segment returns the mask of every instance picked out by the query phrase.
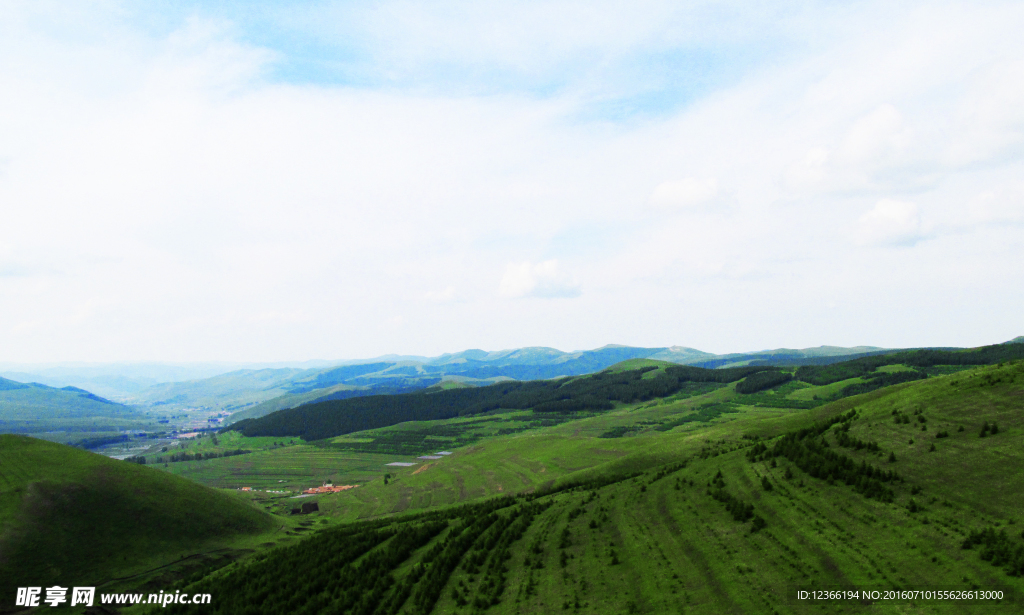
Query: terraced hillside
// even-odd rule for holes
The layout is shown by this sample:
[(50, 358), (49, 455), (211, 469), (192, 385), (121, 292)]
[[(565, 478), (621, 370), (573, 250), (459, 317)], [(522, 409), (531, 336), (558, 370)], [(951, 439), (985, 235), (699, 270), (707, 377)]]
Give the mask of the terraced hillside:
[[(778, 396), (789, 399), (806, 389), (788, 381), (745, 396), (732, 384), (687, 397), (638, 403), (556, 425), (483, 438), (452, 450), (453, 455), (389, 472), (389, 481), (376, 480), (355, 490), (319, 497), (320, 517), (333, 525), (300, 544), (275, 549), (210, 575), (187, 588), (224, 597), (202, 612), (379, 613), (799, 613), (842, 612), (1017, 613), (1024, 610), (1024, 458), (1024, 362), (1016, 361), (904, 382), (809, 408), (739, 404), (737, 399)], [(797, 600), (798, 590), (855, 590), (858, 598), (827, 601)], [(957, 600), (926, 595), (885, 599), (887, 590), (967, 591)], [(320, 444), (325, 450), (376, 438), (354, 434)], [(709, 404), (727, 404), (730, 411), (708, 416)], [(608, 438), (615, 424), (638, 427)]]

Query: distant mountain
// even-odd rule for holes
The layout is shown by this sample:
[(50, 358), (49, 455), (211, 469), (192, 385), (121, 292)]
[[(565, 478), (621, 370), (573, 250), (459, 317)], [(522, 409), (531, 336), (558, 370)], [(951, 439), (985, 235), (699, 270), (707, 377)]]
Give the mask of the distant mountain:
[(716, 368), (755, 365), (822, 365), (844, 360), (877, 354), (887, 354), (895, 350), (869, 346), (861, 346), (849, 348), (830, 346), (821, 346), (816, 348), (800, 349), (779, 349), (758, 351), (749, 353), (735, 353), (715, 356), (711, 358), (686, 361), (686, 364), (710, 368)]
[(21, 382), (35, 382), (54, 387), (75, 386), (118, 401), (124, 401), (129, 397), (157, 384), (205, 379), (231, 372), (246, 369), (254, 370), (286, 368), (317, 369), (338, 365), (341, 361), (312, 360), (300, 362), (254, 363), (233, 363), (211, 362), (183, 364), (148, 362), (96, 364), (78, 363), (42, 364), (0, 363), (0, 376)]
[(139, 418), (138, 412), (133, 408), (111, 401), (79, 388), (70, 386), (61, 388), (52, 387), (37, 383), (22, 383), (0, 377), (0, 431), (11, 431), (3, 428), (17, 425), (23, 428), (16, 431), (24, 431), (33, 425), (38, 425), (55, 420), (80, 419), (99, 417), (109, 418), (132, 419)]
[(474, 349), (445, 354), (425, 361), (384, 361), (364, 362), (320, 370), (310, 370), (279, 386), (287, 392), (233, 413), (227, 423), (264, 416), (269, 413), (310, 403), (345, 399), (369, 395), (401, 393), (436, 385), (445, 380), (471, 385), (484, 385), (507, 380), (537, 380), (593, 373), (625, 360), (646, 358), (711, 368), (732, 366), (790, 364), (824, 364), (868, 354), (890, 352), (876, 347), (844, 348), (829, 346), (799, 350), (785, 349), (718, 355), (680, 346), (650, 348), (608, 345), (594, 350), (566, 352), (546, 347), (534, 347), (497, 351)]
[(420, 389), (446, 381), (456, 381), (466, 385), (483, 385), (510, 379), (533, 380), (590, 373), (631, 358), (651, 358), (682, 364), (715, 367), (806, 362), (818, 358), (853, 356), (865, 352), (887, 352), (874, 347), (843, 348), (826, 346), (801, 350), (781, 349), (719, 355), (681, 346), (650, 348), (608, 345), (598, 349), (568, 352), (548, 347), (530, 347), (492, 351), (473, 349), (431, 357), (411, 355), (386, 355), (371, 359), (343, 361), (312, 361), (274, 364), (208, 363), (173, 364), (153, 363), (29, 365), (23, 364), (0, 364), (0, 376), (23, 383), (36, 382), (55, 388), (73, 386), (125, 404), (172, 409), (202, 407), (239, 413), (242, 419), (309, 402)]
[(687, 347), (677, 346), (673, 346), (664, 349), (657, 353), (645, 358), (649, 358), (673, 362), (675, 363), (686, 364), (714, 359), (720, 356), (713, 354)]
[[(929, 378), (926, 369), (941, 366), (945, 368), (985, 365), (1018, 360), (1024, 356), (1024, 346), (999, 344), (967, 350), (918, 349), (888, 353), (881, 357), (871, 352), (859, 353), (857, 359), (816, 363), (800, 366), (793, 375), (766, 364), (717, 369), (686, 366), (650, 359), (629, 359), (600, 372), (575, 378), (532, 382), (505, 382), (483, 387), (423, 390), (405, 395), (374, 395), (336, 401), (318, 401), (238, 422), (228, 427), (249, 436), (288, 437), (297, 436), (310, 441), (412, 421), (429, 421), (463, 417), (498, 410), (532, 410), (536, 413), (597, 412), (614, 409), (613, 402), (630, 403), (671, 396), (694, 384), (727, 384), (740, 381), (735, 387), (736, 394), (748, 395), (795, 380), (803, 387), (826, 386), (846, 381), (848, 386), (829, 394), (833, 398), (848, 397), (890, 386)], [(893, 371), (877, 371), (886, 366), (912, 367)], [(810, 360), (836, 357), (819, 355), (804, 357)], [(797, 408), (802, 406), (798, 403), (782, 407)], [(800, 351), (786, 351), (787, 357)]]
[(168, 405), (175, 407), (210, 407), (226, 409), (234, 409), (268, 400), (288, 393), (296, 378), (318, 371), (293, 368), (282, 368), (278, 369), (240, 370), (204, 379), (160, 384), (144, 389), (132, 397), (131, 403), (152, 406)]

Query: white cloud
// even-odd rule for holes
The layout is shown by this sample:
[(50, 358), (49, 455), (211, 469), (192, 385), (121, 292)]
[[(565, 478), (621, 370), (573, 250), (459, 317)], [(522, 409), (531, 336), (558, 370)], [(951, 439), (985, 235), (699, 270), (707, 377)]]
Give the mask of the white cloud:
[(456, 298), (455, 286), (450, 285), (439, 291), (429, 291), (424, 296), (425, 300), (435, 303), (448, 303), (454, 301)]
[(526, 262), (509, 264), (499, 285), (498, 294), (503, 297), (510, 298), (532, 297), (543, 298), (571, 298), (580, 296), (581, 292), (579, 284), (575, 278), (560, 268), (557, 260), (550, 260), (539, 263)]
[(882, 199), (869, 211), (859, 218), (856, 234), (858, 242), (862, 244), (886, 246), (912, 246), (923, 238), (920, 217), (917, 204), (889, 199)]
[(708, 203), (718, 195), (718, 181), (714, 178), (707, 178), (701, 179), (689, 177), (683, 179), (664, 182), (658, 185), (651, 194), (649, 201), (655, 208), (668, 210), (688, 208)]

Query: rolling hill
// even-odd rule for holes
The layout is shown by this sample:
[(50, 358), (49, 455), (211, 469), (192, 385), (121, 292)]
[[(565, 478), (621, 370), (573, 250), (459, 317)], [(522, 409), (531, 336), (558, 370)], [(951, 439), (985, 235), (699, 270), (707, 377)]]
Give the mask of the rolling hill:
[(102, 393), (129, 405), (173, 411), (197, 407), (237, 413), (232, 422), (313, 401), (416, 390), (451, 380), (473, 385), (484, 385), (508, 379), (531, 380), (592, 373), (629, 358), (653, 358), (681, 364), (699, 364), (706, 367), (767, 363), (813, 357), (825, 360), (866, 351), (882, 351), (872, 347), (843, 348), (833, 347), (799, 350), (776, 350), (718, 355), (680, 346), (649, 348), (609, 345), (598, 349), (569, 352), (539, 346), (499, 351), (470, 350), (433, 357), (387, 355), (376, 359), (340, 362), (311, 361), (294, 367), (272, 366), (233, 369), (227, 364), (168, 365), (151, 363), (42, 366), (8, 364), (0, 375), (22, 382), (40, 382), (57, 389), (66, 384)]
[(442, 382), (454, 381), (473, 386), (484, 386), (507, 380), (530, 381), (593, 373), (629, 359), (646, 358), (709, 368), (767, 365), (826, 364), (854, 357), (891, 352), (873, 347), (840, 348), (826, 346), (802, 350), (784, 349), (725, 355), (716, 355), (685, 347), (645, 348), (609, 345), (598, 349), (567, 353), (552, 348), (534, 347), (492, 352), (481, 350), (469, 350), (420, 361), (375, 361), (307, 372), (296, 376), (285, 388), (285, 393), (233, 413), (227, 423), (260, 417), (276, 411), (293, 408), (305, 404), (373, 395), (403, 393), (426, 388)]
[[(848, 361), (800, 366), (793, 375), (769, 364), (714, 369), (677, 365), (646, 359), (631, 358), (617, 365), (633, 368), (613, 367), (598, 373), (567, 379), (504, 382), (488, 386), (396, 395), (379, 395), (340, 400), (315, 402), (234, 423), (231, 428), (250, 436), (299, 436), (306, 440), (315, 440), (416, 420), (434, 420), (473, 415), (500, 409), (529, 409), (544, 413), (612, 410), (616, 403), (629, 403), (673, 395), (692, 385), (706, 383), (726, 384), (742, 380), (734, 387), (738, 393), (751, 394), (794, 380), (808, 386), (823, 386), (845, 383), (844, 387), (829, 391), (827, 397), (832, 399), (851, 396), (899, 383), (928, 378), (928, 370), (939, 373), (967, 365), (982, 365), (1024, 358), (1024, 344), (1000, 344), (969, 350), (921, 350), (894, 352), (883, 355), (872, 354)], [(812, 400), (787, 400), (788, 407), (805, 408), (815, 405)], [(897, 365), (904, 367), (894, 371), (882, 368)]]
[(0, 378), (0, 433), (37, 433), (55, 430), (110, 430), (138, 428), (146, 424), (146, 417), (136, 409), (108, 400), (76, 387), (55, 388), (36, 383), (22, 383)]
[(98, 586), (115, 578), (131, 576), (205, 549), (225, 548), (235, 537), (253, 536), (272, 529), (271, 517), (239, 498), (150, 468), (111, 459), (68, 446), (17, 435), (0, 435), (0, 566), (0, 595), (5, 596), (2, 608), (10, 607), (8, 600), (19, 586)]
[[(732, 383), (615, 405), (614, 409), (574, 414), (495, 409), (484, 416), (401, 424), (300, 447), (354, 450), (380, 441), (403, 447), (412, 433), (425, 433), (425, 447), (486, 421), (511, 426), (549, 416), (563, 416), (549, 426), (501, 431), (448, 448), (452, 455), (389, 470), (389, 477), (343, 493), (319, 497), (320, 517), (336, 523), (297, 545), (282, 548), (181, 588), (225, 597), (202, 612), (233, 613), (253, 609), (299, 613), (709, 613), (857, 613), (861, 612), (1018, 613), (1024, 606), (1024, 473), (1024, 349), (1005, 346), (962, 352), (909, 352), (880, 365), (878, 356), (804, 370), (803, 376), (825, 384), (790, 379), (772, 383), (765, 373), (797, 374), (799, 370), (754, 370)], [(806, 407), (786, 407), (804, 391), (844, 391), (863, 384), (881, 385)], [(639, 381), (660, 378), (674, 366), (644, 365)], [(916, 371), (928, 376), (891, 384), (886, 375)], [(739, 388), (738, 384), (757, 377), (765, 387)], [(798, 591), (831, 591), (801, 599)], [(171, 606), (171, 612), (191, 612), (187, 606)]]

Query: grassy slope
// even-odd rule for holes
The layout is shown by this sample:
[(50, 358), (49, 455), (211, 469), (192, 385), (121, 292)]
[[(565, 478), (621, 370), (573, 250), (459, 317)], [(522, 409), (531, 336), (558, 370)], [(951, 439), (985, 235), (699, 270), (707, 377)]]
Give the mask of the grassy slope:
[(16, 388), (0, 389), (0, 420), (9, 421), (28, 421), (62, 419), (74, 419), (96, 417), (131, 419), (141, 418), (134, 409), (124, 405), (97, 398), (82, 390), (66, 390), (35, 384), (29, 384)]
[[(994, 366), (897, 386), (809, 410), (752, 409), (721, 416), (712, 424), (687, 424), (667, 432), (646, 431), (634, 437), (611, 439), (593, 437), (616, 421), (646, 420), (735, 394), (723, 388), (697, 400), (648, 403), (543, 430), (484, 440), (428, 465), (393, 471), (397, 479), (386, 486), (380, 480), (355, 490), (319, 498), (324, 517), (346, 520), (426, 508), (629, 470), (648, 473), (589, 491), (560, 493), (546, 498), (554, 502), (512, 547), (507, 586), (493, 613), (577, 612), (594, 613), (755, 613), (868, 612), (1020, 613), (1024, 584), (959, 546), (968, 531), (991, 526), (1008, 529), (1018, 543), (1024, 524), (1020, 495), (1024, 490), (1024, 362)], [(774, 468), (766, 462), (749, 462), (744, 454), (755, 436), (763, 440), (857, 408), (849, 435), (880, 444), (879, 454), (839, 448), (831, 431), (826, 437), (834, 450), (884, 469), (896, 469), (906, 481), (894, 484), (895, 498), (891, 504), (865, 499), (846, 486), (812, 478), (782, 457)], [(1016, 597), (998, 604), (920, 602), (814, 604), (792, 600), (796, 588), (1009, 589)], [(707, 482), (721, 470), (728, 491), (753, 507), (767, 522), (767, 528), (752, 534), (750, 522), (738, 523), (706, 491)], [(481, 581), (461, 568), (450, 578), (434, 613), (470, 613), (472, 607), (458, 607), (449, 592), (454, 587), (473, 589)], [(983, 421), (999, 423), (1000, 434), (981, 439), (978, 432)], [(687, 467), (659, 475), (659, 465), (684, 462)], [(911, 425), (894, 422), (893, 411), (915, 417)], [(907, 506), (912, 497), (924, 509), (911, 514)], [(558, 546), (562, 529), (569, 531), (568, 546)], [(760, 484), (763, 476), (775, 487), (766, 492)], [(890, 450), (896, 453), (896, 463), (885, 460)], [(949, 438), (934, 438), (937, 431), (948, 431)], [(584, 512), (570, 520), (569, 511), (578, 509)]]
[(0, 432), (33, 434), (53, 440), (72, 440), (90, 436), (115, 435), (124, 430), (151, 430), (157, 426), (156, 422), (131, 407), (105, 400), (80, 389), (60, 389), (34, 383), (25, 385), (0, 378)]
[(360, 387), (342, 384), (332, 386), (301, 393), (293, 394), (287, 393), (260, 403), (241, 411), (233, 413), (230, 418), (229, 422), (234, 422), (248, 418), (257, 418), (280, 410), (292, 408), (306, 403), (310, 403), (330, 394), (340, 391), (359, 389)]
[(675, 363), (661, 360), (646, 358), (638, 358), (636, 359), (629, 359), (615, 364), (602, 371), (616, 373), (635, 370), (647, 367), (656, 367), (662, 370), (666, 367), (675, 365)]
[(205, 379), (180, 382), (162, 383), (142, 390), (134, 397), (137, 403), (162, 403), (174, 407), (182, 407), (202, 405), (224, 409), (234, 409), (245, 405), (263, 402), (286, 393), (287, 388), (295, 377), (308, 370), (293, 368), (282, 368), (278, 369), (240, 370)]
[(0, 591), (5, 603), (19, 585), (97, 585), (116, 577), (126, 577), (195, 552), (226, 547), (233, 538), (256, 535), (274, 528), (273, 520), (243, 499), (150, 469), (66, 446), (16, 435), (0, 435), (0, 572)]

